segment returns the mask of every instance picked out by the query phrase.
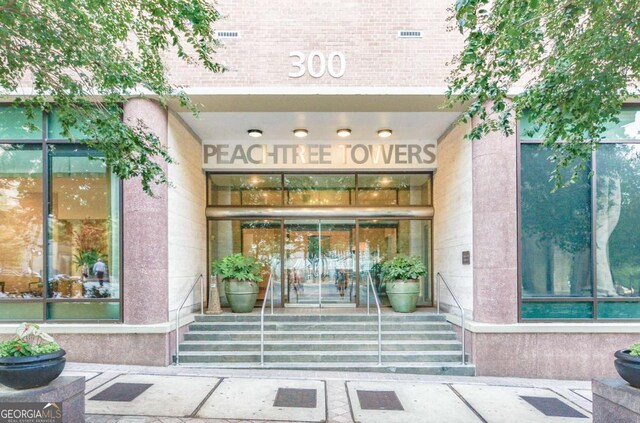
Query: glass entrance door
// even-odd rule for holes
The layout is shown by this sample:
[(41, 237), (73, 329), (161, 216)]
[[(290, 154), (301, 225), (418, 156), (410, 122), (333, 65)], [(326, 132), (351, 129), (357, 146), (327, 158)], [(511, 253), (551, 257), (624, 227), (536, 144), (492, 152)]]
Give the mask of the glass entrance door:
[(356, 272), (356, 252), (355, 248), (356, 224), (354, 219), (314, 220), (285, 220), (284, 225), (284, 273), (287, 303), (292, 305), (309, 306), (326, 306), (355, 305), (357, 297)]

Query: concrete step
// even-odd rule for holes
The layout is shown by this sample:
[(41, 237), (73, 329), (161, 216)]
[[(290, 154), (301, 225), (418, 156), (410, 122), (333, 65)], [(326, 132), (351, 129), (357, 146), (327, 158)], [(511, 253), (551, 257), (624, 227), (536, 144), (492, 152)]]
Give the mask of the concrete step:
[[(377, 351), (333, 351), (329, 350), (321, 351), (301, 351), (292, 349), (288, 351), (265, 351), (265, 361), (270, 363), (277, 362), (293, 363), (297, 362), (312, 363), (355, 362), (377, 362)], [(252, 351), (180, 351), (180, 362), (186, 363), (259, 363), (261, 354)], [(456, 362), (461, 361), (461, 355), (459, 351), (385, 351), (382, 355), (383, 363), (406, 362), (417, 362), (421, 363), (432, 362)]]
[(340, 371), (391, 373), (435, 375), (458, 376), (475, 376), (475, 367), (471, 364), (462, 365), (461, 363), (441, 362), (420, 363), (402, 362), (398, 362), (391, 364), (384, 363), (380, 366), (372, 363), (352, 362), (310, 363), (266, 363), (262, 365), (258, 363), (183, 363), (181, 360), (181, 365), (185, 367), (207, 368), (236, 369), (272, 369), (295, 370)]
[[(324, 351), (328, 350), (343, 351), (378, 351), (378, 341), (363, 341), (351, 340), (329, 341), (325, 340), (317, 341), (308, 340), (304, 341), (265, 341), (265, 351)], [(461, 344), (456, 340), (438, 340), (434, 341), (416, 340), (397, 340), (393, 341), (382, 341), (382, 351), (461, 351)], [(258, 339), (248, 341), (187, 341), (180, 344), (181, 351), (225, 351), (229, 352), (236, 351), (260, 351), (260, 343)]]
[[(306, 322), (265, 322), (264, 328), (268, 331), (317, 331), (350, 330), (358, 331), (367, 330), (378, 330), (378, 323), (370, 322), (326, 322), (322, 323)], [(196, 322), (189, 325), (190, 330), (197, 331), (224, 331), (247, 330), (260, 330), (260, 322)], [(451, 329), (450, 323), (436, 321), (432, 322), (382, 322), (382, 331), (410, 330), (417, 331), (447, 330)]]
[[(374, 312), (369, 315), (363, 313), (345, 314), (330, 314), (320, 315), (298, 314), (277, 314), (271, 315), (265, 312), (265, 322), (353, 322), (357, 321), (364, 322), (377, 322), (377, 314)], [(260, 315), (256, 313), (250, 313), (234, 314), (229, 313), (218, 315), (195, 315), (195, 322), (207, 322), (211, 323), (220, 322), (260, 322)], [(416, 313), (407, 314), (397, 313), (383, 313), (381, 317), (383, 322), (427, 321), (447, 321), (444, 315)]]
[[(375, 330), (361, 331), (338, 330), (328, 331), (265, 331), (265, 340), (288, 340), (292, 341), (309, 340), (377, 340), (377, 326)], [(218, 332), (210, 331), (196, 331), (192, 330), (184, 335), (185, 341), (206, 341), (227, 340), (231, 341), (256, 340), (260, 340), (260, 331), (258, 327), (258, 330), (244, 330), (222, 331)], [(421, 331), (406, 331), (402, 330), (382, 332), (382, 340), (456, 340), (456, 333), (449, 328), (446, 330), (436, 330), (427, 332)]]

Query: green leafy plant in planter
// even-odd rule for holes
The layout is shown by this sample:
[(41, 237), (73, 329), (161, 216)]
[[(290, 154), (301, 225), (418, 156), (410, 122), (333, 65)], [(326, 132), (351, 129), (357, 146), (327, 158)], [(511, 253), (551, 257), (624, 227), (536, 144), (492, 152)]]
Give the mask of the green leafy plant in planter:
[(259, 290), (259, 284), (262, 280), (260, 273), (260, 264), (252, 258), (239, 254), (234, 254), (213, 262), (212, 267), (213, 273), (221, 277), (224, 284), (225, 294), (233, 312), (240, 313), (251, 312), (254, 308)]
[(417, 256), (409, 256), (399, 255), (394, 258), (383, 263), (381, 267), (383, 279), (386, 283), (386, 292), (390, 302), (394, 311), (407, 313), (415, 311), (417, 304), (420, 289), (418, 279), (427, 274), (427, 270), (421, 258)]
[(55, 341), (51, 336), (42, 331), (37, 324), (22, 323), (18, 328), (15, 336), (11, 339), (0, 343), (0, 383), (15, 389), (27, 389), (46, 385), (59, 376), (65, 365), (65, 352)]
[(628, 349), (619, 350), (615, 352), (614, 356), (616, 357), (614, 364), (617, 371), (622, 378), (632, 386), (636, 388), (640, 388), (640, 343), (631, 344)]

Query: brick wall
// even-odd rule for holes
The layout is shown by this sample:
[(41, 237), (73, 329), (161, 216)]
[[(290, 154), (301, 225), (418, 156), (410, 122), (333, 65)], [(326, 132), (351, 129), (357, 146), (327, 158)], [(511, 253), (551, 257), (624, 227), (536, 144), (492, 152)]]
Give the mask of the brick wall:
[[(174, 82), (191, 87), (275, 86), (425, 87), (442, 86), (448, 73), (446, 64), (461, 46), (461, 37), (457, 31), (448, 31), (451, 0), (382, 1), (374, 0), (315, 0), (297, 1), (275, 0), (251, 0), (243, 1), (219, 0), (218, 8), (226, 17), (215, 29), (240, 31), (242, 38), (225, 40), (225, 47), (218, 52), (216, 59), (232, 69), (226, 74), (214, 74), (175, 59), (171, 60), (171, 74)], [(289, 53), (296, 50), (307, 52), (317, 50), (327, 54), (331, 51), (342, 51), (346, 57), (346, 73), (340, 80), (326, 75), (318, 79), (307, 75), (300, 78), (289, 78), (288, 73), (294, 69)], [(403, 29), (423, 30), (422, 39), (399, 39), (396, 32)]]

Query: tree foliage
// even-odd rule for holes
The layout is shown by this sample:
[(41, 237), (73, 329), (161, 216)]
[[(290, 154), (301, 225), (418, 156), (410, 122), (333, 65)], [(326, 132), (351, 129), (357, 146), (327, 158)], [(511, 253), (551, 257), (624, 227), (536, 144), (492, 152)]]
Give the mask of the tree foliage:
[(100, 152), (101, 158), (122, 180), (140, 176), (144, 191), (151, 194), (153, 185), (168, 182), (159, 161), (171, 162), (170, 156), (157, 137), (142, 121), (122, 122), (121, 105), (132, 96), (154, 96), (164, 107), (170, 98), (178, 98), (181, 104), (196, 113), (196, 108), (179, 88), (171, 84), (165, 59), (173, 54), (189, 63), (199, 63), (212, 72), (224, 71), (224, 67), (214, 61), (213, 56), (218, 45), (212, 24), (221, 17), (210, 0), (0, 0), (0, 96), (24, 95), (15, 99), (15, 104), (25, 108), (30, 120), (42, 110), (50, 111), (55, 104), (65, 138), (74, 139), (73, 133), (80, 131), (83, 135), (80, 141)]
[(608, 124), (617, 123), (622, 104), (637, 92), (640, 78), (640, 0), (457, 0), (453, 13), (458, 29), (465, 37), (464, 49), (453, 59), (454, 68), (448, 82), (449, 104), (470, 104), (462, 120), (474, 120), (475, 124), (467, 137), (476, 140), (493, 131), (500, 131), (508, 135), (514, 132), (513, 121), (522, 117), (525, 110), (534, 124), (532, 132), (541, 131), (545, 143), (552, 151), (551, 159), (557, 165), (553, 174), (558, 186), (563, 185), (562, 168), (570, 168), (574, 177), (582, 170)]

